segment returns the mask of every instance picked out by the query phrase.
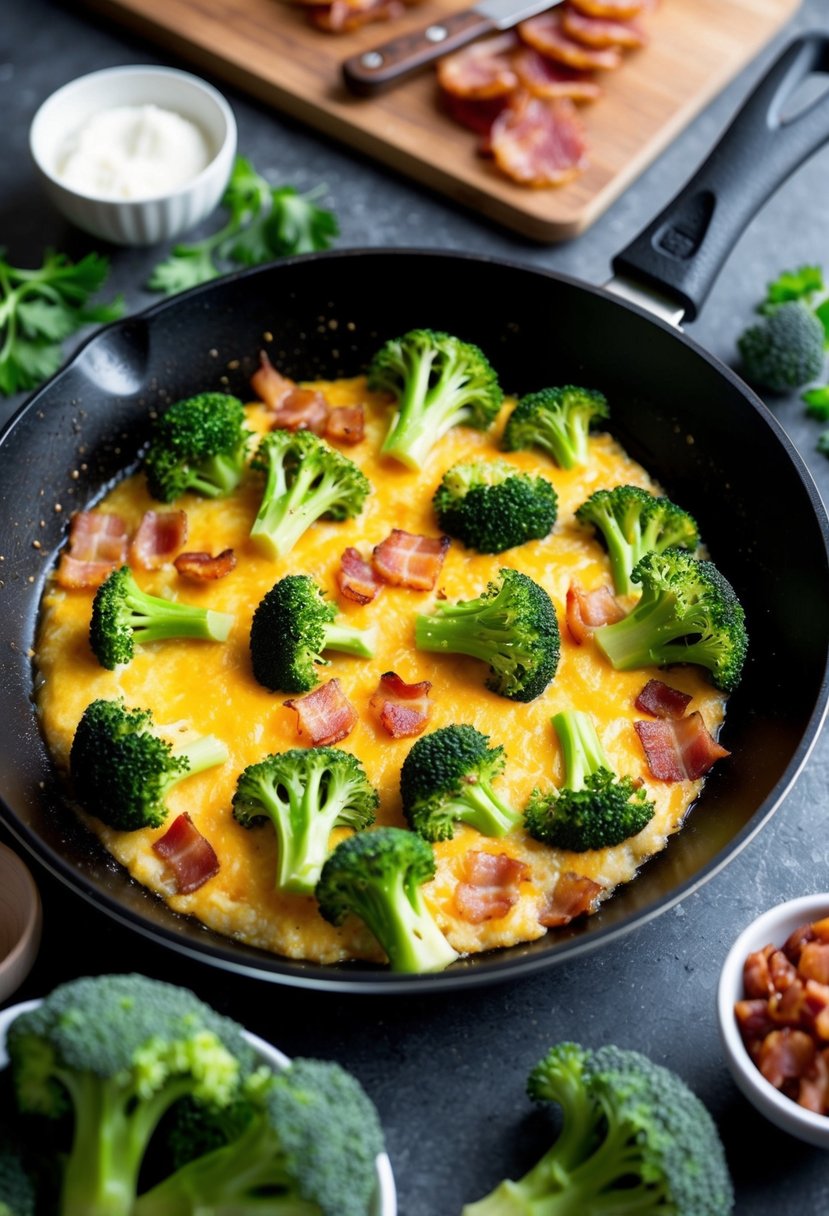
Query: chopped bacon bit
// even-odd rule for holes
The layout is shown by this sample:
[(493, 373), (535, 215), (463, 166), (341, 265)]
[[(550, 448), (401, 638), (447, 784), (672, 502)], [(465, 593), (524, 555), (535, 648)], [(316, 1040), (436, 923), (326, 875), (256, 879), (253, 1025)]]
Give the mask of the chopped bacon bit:
[(282, 703), (297, 713), (299, 736), (308, 736), (311, 746), (322, 746), (334, 744), (345, 738), (354, 728), (358, 720), (358, 714), (343, 692), (339, 680), (334, 678), (301, 698), (288, 700)]
[(309, 18), (312, 24), (318, 28), (330, 33), (351, 32), (371, 23), (396, 19), (405, 11), (405, 5), (399, 0), (332, 0), (332, 3), (312, 5), (308, 7)]
[(817, 1054), (811, 1068), (800, 1079), (797, 1100), (800, 1105), (807, 1109), (819, 1114), (825, 1114), (829, 1109), (829, 1049), (821, 1051)]
[(487, 155), (491, 153), (488, 142), (491, 129), (494, 122), (506, 105), (506, 97), (497, 97), (479, 100), (459, 97), (443, 91), (440, 96), (442, 105), (454, 120), (482, 136), (486, 144), (485, 151)]
[(439, 576), (451, 540), (445, 536), (435, 538), (409, 533), (399, 529), (393, 529), (390, 536), (373, 549), (373, 563), (376, 571), (386, 583), (418, 590), (432, 590)]
[(743, 984), (745, 993), (748, 998), (766, 998), (774, 992), (774, 986), (769, 967), (769, 959), (774, 950), (774, 946), (768, 945), (762, 950), (751, 952), (746, 958), (743, 969)]
[(474, 924), (505, 916), (517, 902), (520, 896), (519, 883), (529, 878), (530, 870), (526, 864), (503, 853), (498, 854), (481, 851), (473, 851), (464, 857), (464, 881), (459, 882), (455, 891), (455, 900), (459, 916), (469, 923)]
[(324, 434), (328, 425), (329, 407), (322, 393), (317, 390), (299, 387), (293, 387), (283, 396), (279, 405), (274, 411), (272, 429), (283, 429), (294, 431), (305, 429), (320, 435)]
[(678, 720), (661, 719), (653, 722), (639, 721), (633, 723), (642, 744), (651, 774), (655, 778), (668, 782), (697, 779), (707, 773), (717, 760), (729, 756), (729, 752), (715, 741), (708, 731), (699, 712), (695, 712)]
[(220, 864), (212, 846), (195, 826), (189, 814), (184, 812), (175, 819), (164, 836), (154, 842), (152, 848), (167, 864), (176, 880), (176, 894), (188, 894), (198, 889), (219, 871)]
[(198, 582), (209, 582), (225, 577), (236, 568), (236, 558), (233, 548), (228, 548), (214, 556), (207, 552), (195, 551), (182, 553), (177, 556), (173, 563), (177, 572), (182, 576)]
[(555, 887), (546, 904), (538, 916), (539, 924), (548, 928), (564, 926), (576, 917), (590, 912), (596, 897), (602, 889), (601, 885), (586, 877), (570, 871), (560, 873)]
[(510, 61), (510, 53), (519, 43), (514, 31), (474, 42), (460, 51), (442, 58), (437, 64), (437, 77), (439, 85), (446, 93), (459, 98), (481, 100), (505, 96), (517, 86), (518, 81)]
[(778, 949), (773, 949), (768, 956), (768, 969), (770, 979), (773, 989), (779, 993), (783, 993), (795, 982), (798, 973), (783, 951)]
[(829, 985), (829, 943), (812, 941), (805, 944), (802, 951), (798, 965), (798, 971), (805, 978), (810, 978), (821, 984)]
[(69, 528), (68, 545), (61, 555), (56, 577), (60, 586), (71, 589), (98, 587), (112, 571), (126, 562), (128, 549), (128, 531), (125, 523), (119, 515), (101, 511), (83, 511), (72, 514)]
[(346, 598), (361, 604), (369, 603), (376, 597), (382, 585), (373, 567), (363, 559), (357, 548), (349, 547), (342, 554), (340, 567), (336, 573), (336, 580), (340, 591)]
[(596, 100), (601, 94), (601, 87), (586, 73), (556, 62), (528, 45), (520, 47), (512, 56), (512, 65), (520, 84), (533, 95), (541, 98), (565, 97), (584, 102)]
[(364, 439), (365, 419), (365, 412), (362, 405), (331, 408), (328, 414), (324, 436), (332, 442), (349, 445), (356, 445)]
[(785, 1027), (779, 1030), (774, 1030), (764, 1038), (759, 1054), (758, 1065), (762, 1074), (775, 1088), (782, 1089), (788, 1080), (798, 1080), (813, 1066), (815, 1055), (815, 1046), (809, 1035), (802, 1031)]
[(799, 927), (790, 934), (783, 946), (783, 951), (792, 963), (797, 965), (802, 951), (806, 943), (815, 939), (815, 924), (806, 924)]
[(283, 400), (296, 386), (294, 381), (281, 375), (272, 365), (265, 351), (260, 351), (260, 366), (251, 379), (251, 387), (264, 404), (272, 411), (277, 411)]
[(651, 679), (646, 684), (636, 698), (634, 703), (637, 709), (659, 718), (679, 719), (683, 717), (686, 709), (693, 697), (656, 679)]
[(159, 512), (151, 510), (145, 512), (130, 545), (130, 559), (133, 564), (148, 570), (159, 569), (173, 558), (181, 549), (187, 538), (188, 530), (188, 521), (186, 512), (182, 510)]
[(576, 9), (589, 16), (614, 20), (626, 20), (638, 16), (643, 10), (656, 6), (641, 0), (569, 0), (571, 7)]
[(492, 153), (497, 164), (509, 177), (522, 184), (534, 187), (561, 185), (577, 177), (587, 163), (584, 133), (573, 102), (568, 98), (535, 98), (522, 88), (512, 94), (507, 105), (495, 121), (491, 133)]
[(381, 677), (376, 691), (370, 699), (370, 705), (378, 714), (381, 725), (394, 738), (411, 737), (421, 734), (428, 721), (430, 709), (429, 694), (432, 685), (428, 680), (412, 684), (405, 683), (395, 672), (386, 672)]
[(770, 1015), (768, 1000), (760, 998), (738, 1000), (735, 1005), (735, 1014), (739, 1029), (744, 1040), (747, 1044), (764, 1037), (776, 1028), (776, 1023)]
[(639, 49), (647, 44), (648, 38), (645, 30), (641, 24), (634, 20), (619, 20), (590, 16), (575, 7), (568, 5), (561, 10), (561, 28), (567, 36), (590, 47), (599, 48), (621, 47), (625, 49)]
[(519, 24), (518, 31), (522, 40), (541, 53), (569, 67), (581, 70), (613, 70), (619, 67), (621, 60), (621, 53), (615, 48), (592, 48), (567, 36), (562, 29), (560, 13), (555, 9), (538, 14)]
[(573, 580), (569, 585), (566, 595), (566, 621), (569, 633), (575, 643), (581, 645), (589, 636), (593, 629), (619, 621), (626, 615), (625, 609), (621, 606), (607, 586), (602, 586), (590, 592), (585, 592), (577, 581)]

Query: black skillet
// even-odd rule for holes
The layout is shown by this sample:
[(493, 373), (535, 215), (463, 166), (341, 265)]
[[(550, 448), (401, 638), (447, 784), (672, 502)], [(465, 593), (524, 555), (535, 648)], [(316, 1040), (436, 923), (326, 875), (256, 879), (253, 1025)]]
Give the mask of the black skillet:
[[(780, 113), (804, 77), (829, 69), (829, 39), (812, 35), (793, 43), (778, 60), (707, 164), (676, 200), (616, 262), (619, 278), (605, 291), (566, 278), (486, 258), (412, 250), (345, 251), (299, 258), (217, 281), (100, 331), (18, 414), (0, 439), (0, 552), (3, 557), (0, 626), (0, 786), (8, 828), (57, 876), (108, 914), (159, 942), (223, 968), (288, 985), (338, 991), (424, 991), (517, 978), (606, 943), (674, 904), (716, 873), (769, 819), (805, 762), (826, 713), (829, 636), (829, 524), (810, 475), (780, 427), (747, 385), (664, 318), (695, 315), (722, 261), (750, 215), (795, 167), (829, 137), (829, 96), (818, 100), (789, 122)], [(33, 712), (32, 648), (38, 604), (52, 556), (63, 540), (70, 512), (92, 501), (133, 462), (146, 439), (150, 411), (193, 391), (228, 386), (243, 396), (262, 345), (282, 372), (297, 378), (356, 374), (382, 340), (423, 324), (478, 342), (491, 358), (509, 392), (520, 394), (550, 383), (583, 383), (603, 389), (612, 405), (612, 430), (674, 498), (696, 514), (713, 558), (734, 584), (747, 612), (752, 647), (743, 682), (732, 698), (722, 738), (733, 759), (715, 768), (683, 832), (595, 915), (528, 945), (462, 960), (438, 976), (401, 977), (360, 963), (328, 967), (282, 959), (225, 939), (176, 914), (129, 878), (72, 817)], [(656, 315), (619, 295), (648, 301)]]

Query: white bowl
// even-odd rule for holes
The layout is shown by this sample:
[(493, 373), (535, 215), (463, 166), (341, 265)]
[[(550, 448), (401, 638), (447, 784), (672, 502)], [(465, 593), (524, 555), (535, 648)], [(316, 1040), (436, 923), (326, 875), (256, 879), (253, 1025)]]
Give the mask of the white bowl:
[(747, 956), (769, 944), (782, 947), (789, 935), (801, 925), (829, 916), (829, 893), (819, 893), (797, 898), (770, 909), (755, 920), (741, 933), (728, 953), (721, 972), (717, 997), (718, 1017), (721, 1041), (732, 1076), (745, 1097), (767, 1118), (784, 1131), (815, 1146), (829, 1149), (829, 1117), (809, 1111), (779, 1091), (766, 1080), (748, 1053), (738, 1028), (734, 1012), (735, 1002), (743, 998), (743, 965)]
[[(151, 66), (123, 66), (98, 71), (69, 82), (46, 99), (35, 114), (30, 130), (30, 151), (49, 198), (67, 219), (88, 233), (119, 245), (144, 246), (174, 239), (205, 218), (218, 205), (230, 175), (236, 151), (236, 124), (230, 105), (216, 89), (196, 76), (178, 70)], [(58, 160), (67, 140), (92, 118), (116, 107), (150, 105), (176, 113), (197, 126), (207, 142), (210, 158), (206, 166), (186, 183), (163, 193), (128, 199), (96, 196), (71, 186), (61, 179)]]
[[(390, 1162), (387, 1155), (384, 1151), (376, 1159), (377, 1183), (369, 1216), (397, 1216), (396, 1188)], [(0, 1070), (8, 1064), (8, 1057), (6, 1049), (6, 1037), (9, 1026), (21, 1014), (40, 1005), (40, 1000), (29, 1000), (10, 1007), (0, 1012)], [(282, 1068), (290, 1063), (290, 1058), (266, 1041), (243, 1029), (243, 1035), (263, 1060), (274, 1068)]]
[(0, 1001), (7, 999), (16, 991), (28, 974), (36, 958), (40, 941), (42, 918), (40, 897), (32, 875), (16, 853), (4, 845), (0, 845)]

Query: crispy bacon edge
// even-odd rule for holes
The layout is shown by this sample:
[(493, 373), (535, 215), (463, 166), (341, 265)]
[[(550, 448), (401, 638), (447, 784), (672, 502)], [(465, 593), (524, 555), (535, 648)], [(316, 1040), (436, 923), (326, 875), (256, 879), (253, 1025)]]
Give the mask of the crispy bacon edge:
[(499, 919), (507, 915), (520, 897), (520, 883), (530, 878), (530, 868), (523, 862), (504, 853), (492, 853), (484, 851), (472, 851), (463, 858), (463, 880), (457, 884), (454, 897), (457, 911), (460, 918), (471, 924), (478, 924), (491, 919)]
[(225, 577), (235, 569), (237, 561), (233, 548), (228, 548), (213, 556), (209, 552), (191, 551), (181, 553), (176, 557), (173, 563), (178, 575), (197, 582), (210, 582)]
[(381, 675), (377, 689), (370, 699), (369, 705), (377, 713), (380, 723), (392, 738), (414, 737), (422, 733), (428, 723), (431, 707), (429, 695), (432, 686), (430, 680), (410, 684), (405, 682), (392, 670)]
[(706, 774), (717, 760), (731, 755), (709, 734), (700, 712), (696, 711), (680, 719), (659, 719), (655, 721), (637, 721), (633, 724), (642, 745), (651, 775), (656, 779), (671, 783), (686, 780), (695, 780)]
[(410, 533), (400, 529), (393, 529), (389, 536), (373, 549), (373, 566), (384, 582), (416, 590), (432, 590), (436, 583), (451, 542), (448, 536), (432, 537)]
[(220, 863), (213, 847), (196, 827), (188, 813), (184, 812), (173, 821), (165, 835), (155, 841), (152, 846), (154, 852), (164, 860), (176, 882), (176, 894), (191, 894), (219, 872)]
[(358, 714), (342, 690), (340, 680), (334, 678), (302, 697), (284, 701), (282, 705), (296, 712), (298, 721), (298, 732), (301, 738), (307, 735), (312, 746), (326, 746), (339, 742), (351, 733), (358, 721)]
[(188, 531), (188, 520), (186, 512), (182, 510), (162, 511), (149, 510), (144, 513), (130, 545), (130, 563), (146, 570), (159, 569), (170, 561), (181, 549), (187, 539)]

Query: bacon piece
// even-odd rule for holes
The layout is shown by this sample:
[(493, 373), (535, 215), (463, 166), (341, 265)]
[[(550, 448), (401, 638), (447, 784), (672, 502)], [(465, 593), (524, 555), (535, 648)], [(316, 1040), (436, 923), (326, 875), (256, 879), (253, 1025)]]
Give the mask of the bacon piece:
[(490, 154), (489, 137), (493, 123), (508, 102), (506, 96), (502, 96), (479, 100), (458, 97), (442, 91), (440, 95), (443, 107), (454, 120), (483, 137), (481, 151), (485, 154)]
[(634, 20), (620, 20), (591, 16), (570, 5), (566, 5), (561, 11), (561, 29), (568, 37), (593, 48), (621, 47), (625, 49), (639, 49), (647, 45), (648, 37), (643, 25)]
[(803, 979), (812, 979), (824, 985), (829, 984), (829, 943), (812, 941), (804, 945), (797, 967), (798, 973)]
[(455, 893), (455, 901), (459, 916), (469, 923), (476, 924), (505, 916), (517, 902), (520, 896), (519, 883), (530, 877), (529, 868), (526, 864), (503, 853), (498, 854), (481, 851), (474, 851), (467, 854), (464, 860), (464, 880), (458, 883)]
[(556, 885), (545, 906), (538, 916), (539, 924), (548, 928), (564, 926), (576, 917), (588, 913), (601, 889), (601, 885), (586, 877), (567, 870), (559, 875)]
[(780, 1030), (773, 1031), (764, 1039), (760, 1049), (758, 1065), (763, 1076), (778, 1089), (782, 1089), (788, 1080), (798, 1081), (813, 1066), (815, 1055), (815, 1046), (809, 1035), (802, 1031), (786, 1027)]
[(773, 949), (768, 956), (769, 977), (774, 990), (779, 993), (783, 993), (796, 981), (798, 973), (783, 951), (778, 949)]
[(715, 741), (708, 731), (699, 712), (695, 712), (678, 720), (661, 719), (653, 722), (637, 721), (633, 724), (642, 744), (651, 774), (655, 778), (668, 782), (697, 779), (705, 774), (718, 759), (726, 757), (731, 754)]
[(362, 405), (355, 406), (331, 408), (328, 414), (324, 434), (326, 438), (333, 442), (348, 445), (354, 445), (359, 443), (364, 439), (365, 413)]
[(118, 514), (100, 511), (84, 511), (73, 513), (70, 523), (67, 548), (62, 552), (56, 576), (59, 585), (68, 589), (91, 588), (99, 586), (112, 571), (126, 562), (128, 550), (128, 531), (124, 521)]
[(446, 536), (432, 537), (409, 533), (399, 529), (393, 529), (390, 536), (373, 549), (373, 563), (376, 571), (384, 582), (417, 590), (432, 590), (439, 576), (451, 540)]
[(227, 576), (236, 566), (236, 558), (233, 548), (228, 548), (214, 556), (207, 552), (197, 551), (189, 551), (178, 555), (173, 563), (177, 572), (182, 576), (197, 582), (210, 582)]
[(260, 351), (260, 366), (251, 379), (251, 387), (264, 404), (272, 411), (278, 410), (283, 400), (296, 385), (294, 381), (281, 375), (272, 365), (265, 351)]
[(512, 65), (520, 85), (535, 96), (545, 98), (568, 97), (575, 101), (586, 102), (596, 100), (602, 93), (601, 87), (587, 74), (554, 61), (528, 45), (523, 45), (513, 54)]
[(783, 951), (792, 963), (797, 964), (803, 948), (807, 942), (815, 940), (815, 924), (804, 924), (791, 933), (784, 944)]
[(159, 512), (151, 510), (144, 513), (130, 546), (130, 559), (132, 564), (147, 570), (159, 569), (171, 560), (181, 549), (187, 538), (188, 530), (188, 521), (186, 512), (182, 510)]
[(480, 100), (506, 96), (517, 86), (518, 81), (510, 60), (510, 52), (519, 44), (515, 32), (510, 31), (491, 38), (485, 38), (439, 60), (437, 67), (437, 77), (439, 85), (446, 93), (459, 98)]
[(743, 987), (747, 998), (766, 998), (774, 992), (774, 987), (769, 968), (769, 959), (774, 950), (774, 946), (768, 945), (761, 950), (751, 952), (746, 958), (743, 968)]
[(784, 990), (774, 993), (768, 1002), (769, 1015), (775, 1023), (798, 1027), (803, 1019), (807, 1008), (804, 984), (796, 977)]
[(572, 7), (589, 16), (613, 20), (626, 20), (637, 16), (642, 12), (657, 5), (646, 0), (569, 0)]
[(829, 1049), (818, 1052), (809, 1071), (800, 1078), (797, 1100), (801, 1106), (816, 1113), (824, 1115), (829, 1114)]
[(760, 998), (739, 1000), (735, 1004), (735, 1015), (740, 1032), (747, 1045), (759, 1046), (758, 1040), (762, 1039), (777, 1026), (769, 1013), (768, 1000)]
[(405, 5), (399, 0), (334, 0), (330, 4), (314, 5), (308, 7), (309, 19), (315, 27), (330, 33), (345, 33), (357, 30), (370, 23), (397, 19), (405, 10)]
[(643, 712), (649, 713), (658, 718), (679, 719), (683, 717), (686, 709), (693, 697), (656, 679), (650, 679), (637, 696), (634, 703), (636, 708)]
[(175, 819), (164, 836), (154, 842), (152, 848), (167, 864), (175, 878), (177, 894), (188, 894), (198, 889), (219, 871), (220, 863), (212, 846), (195, 826), (189, 814), (184, 812)]
[(299, 735), (308, 737), (311, 746), (324, 746), (339, 742), (353, 730), (358, 720), (358, 714), (343, 692), (339, 680), (334, 678), (301, 698), (284, 701), (284, 705), (297, 713)]
[(626, 613), (607, 586), (602, 586), (590, 592), (585, 592), (577, 581), (573, 580), (568, 587), (566, 595), (566, 621), (569, 633), (575, 643), (581, 645), (589, 636), (593, 629), (616, 622), (624, 618)]
[(299, 387), (293, 387), (283, 396), (279, 405), (274, 412), (272, 429), (284, 429), (292, 431), (306, 429), (320, 435), (324, 434), (328, 425), (329, 407), (322, 393), (317, 390)]
[(534, 97), (525, 90), (520, 89), (510, 96), (509, 102), (493, 124), (490, 138), (493, 157), (500, 169), (516, 182), (533, 187), (562, 185), (579, 175), (586, 166), (586, 146), (582, 127), (573, 102), (567, 98), (546, 99)]
[(430, 710), (429, 693), (432, 686), (429, 680), (411, 684), (405, 682), (393, 671), (382, 673), (377, 689), (370, 699), (369, 705), (378, 714), (381, 725), (393, 738), (412, 737), (421, 734), (428, 721)]
[(336, 580), (340, 591), (346, 598), (361, 604), (369, 603), (376, 597), (382, 585), (373, 567), (363, 559), (357, 548), (349, 547), (342, 554), (340, 567), (336, 573)]
[(616, 48), (591, 48), (567, 36), (563, 31), (559, 12), (555, 9), (538, 14), (519, 24), (518, 33), (525, 43), (548, 57), (575, 69), (608, 71), (618, 68), (621, 62), (621, 54)]

